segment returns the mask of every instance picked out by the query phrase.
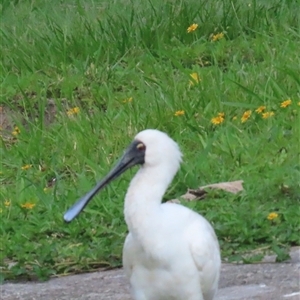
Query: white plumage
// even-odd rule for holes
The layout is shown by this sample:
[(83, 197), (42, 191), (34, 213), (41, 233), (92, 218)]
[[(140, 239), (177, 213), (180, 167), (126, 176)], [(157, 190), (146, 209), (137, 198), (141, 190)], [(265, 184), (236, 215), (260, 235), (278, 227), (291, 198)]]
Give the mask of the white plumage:
[(163, 132), (148, 129), (139, 133), (136, 137), (114, 169), (93, 189), (83, 197), (68, 210), (64, 216), (65, 221), (69, 222), (79, 214), (98, 191), (129, 168), (137, 164), (141, 164), (141, 167), (131, 182), (125, 198), (125, 204), (124, 213), (129, 232), (123, 248), (123, 265), (130, 282), (132, 297), (136, 300), (212, 300), (217, 290), (221, 263), (219, 245), (214, 230), (207, 220), (195, 212), (183, 206), (173, 203), (161, 203), (163, 195), (180, 167), (181, 153), (177, 144)]
[(162, 198), (168, 186), (179, 169), (181, 158), (181, 153), (176, 143), (164, 133), (156, 130), (146, 130), (139, 133), (135, 138), (146, 146), (145, 161), (131, 182), (125, 198), (125, 218), (129, 231), (123, 250), (123, 264), (127, 275), (130, 281), (132, 294), (135, 300), (160, 300), (164, 299), (197, 300), (212, 300), (217, 290), (221, 262), (218, 242), (212, 227), (202, 216), (183, 206), (173, 203), (161, 203)]

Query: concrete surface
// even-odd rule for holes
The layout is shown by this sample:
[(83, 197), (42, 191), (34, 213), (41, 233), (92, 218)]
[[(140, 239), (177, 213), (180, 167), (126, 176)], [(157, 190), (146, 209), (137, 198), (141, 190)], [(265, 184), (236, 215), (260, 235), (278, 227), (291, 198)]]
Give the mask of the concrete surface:
[[(275, 256), (270, 256), (266, 258), (265, 263), (247, 265), (227, 264), (223, 264), (219, 289), (216, 300), (287, 300), (300, 300), (300, 247), (294, 247), (291, 252), (291, 260), (286, 263), (274, 263)], [(6, 283), (0, 286), (0, 299), (7, 300), (94, 300), (130, 300), (128, 283), (121, 269), (99, 272), (71, 276), (52, 279), (47, 282), (41, 283), (28, 282), (26, 283)]]

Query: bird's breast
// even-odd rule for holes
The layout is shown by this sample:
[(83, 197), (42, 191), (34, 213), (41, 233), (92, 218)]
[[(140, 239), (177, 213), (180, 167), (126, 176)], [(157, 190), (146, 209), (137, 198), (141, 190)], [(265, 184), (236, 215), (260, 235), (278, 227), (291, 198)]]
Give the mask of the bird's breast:
[[(197, 271), (189, 254), (182, 249), (177, 244), (177, 251), (174, 251), (175, 245), (165, 243), (164, 245), (155, 243), (155, 240), (147, 245), (143, 245), (129, 234), (124, 245), (123, 258), (123, 264), (133, 290), (136, 295), (142, 293), (145, 299), (189, 299), (191, 292), (195, 291), (199, 292), (199, 285)], [(179, 298), (180, 293), (182, 294)]]

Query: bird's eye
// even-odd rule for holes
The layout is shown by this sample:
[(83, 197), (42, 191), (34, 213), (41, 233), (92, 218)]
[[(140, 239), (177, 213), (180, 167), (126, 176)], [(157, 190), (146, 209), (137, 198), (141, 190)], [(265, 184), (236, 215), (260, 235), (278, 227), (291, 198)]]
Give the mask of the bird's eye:
[(143, 143), (139, 143), (137, 146), (137, 150), (142, 151), (144, 151), (146, 148), (144, 144)]

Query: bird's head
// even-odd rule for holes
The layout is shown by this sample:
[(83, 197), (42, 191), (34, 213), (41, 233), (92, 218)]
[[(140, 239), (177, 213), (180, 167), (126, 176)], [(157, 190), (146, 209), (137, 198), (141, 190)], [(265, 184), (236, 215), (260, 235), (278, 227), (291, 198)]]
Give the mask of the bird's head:
[(156, 168), (157, 171), (162, 170), (166, 171), (173, 177), (178, 170), (181, 160), (181, 153), (177, 144), (166, 134), (160, 131), (152, 129), (148, 129), (138, 133), (133, 141), (126, 150), (124, 154), (116, 165), (103, 180), (98, 183), (93, 189), (80, 199), (65, 213), (64, 218), (66, 222), (72, 221), (85, 207), (92, 198), (103, 188), (110, 182), (122, 174), (128, 169), (136, 165), (141, 165), (146, 168)]
[(143, 166), (147, 168), (152, 168), (156, 167), (163, 168), (168, 168), (171, 173), (176, 173), (179, 167), (181, 160), (182, 155), (178, 146), (178, 144), (165, 133), (157, 130), (151, 129), (147, 129), (137, 134), (135, 138), (133, 143), (137, 143), (138, 147), (140, 147), (144, 153), (143, 162)]

